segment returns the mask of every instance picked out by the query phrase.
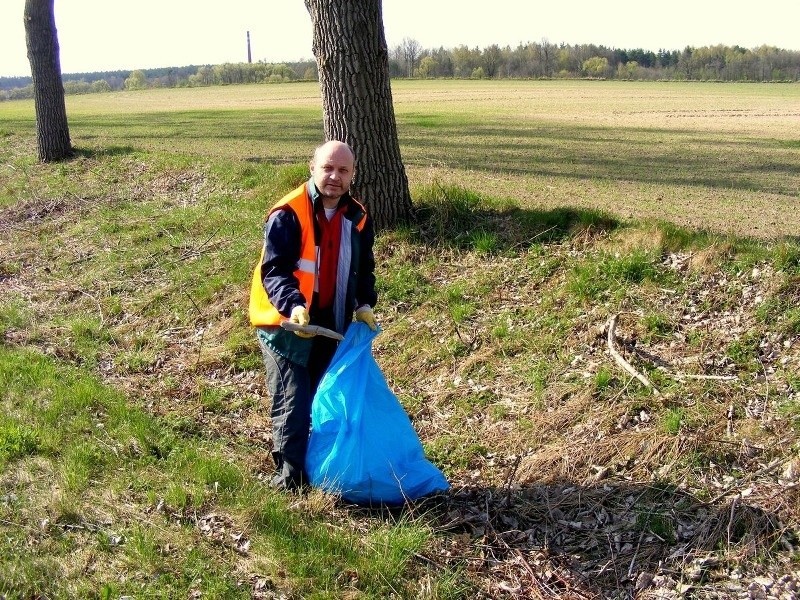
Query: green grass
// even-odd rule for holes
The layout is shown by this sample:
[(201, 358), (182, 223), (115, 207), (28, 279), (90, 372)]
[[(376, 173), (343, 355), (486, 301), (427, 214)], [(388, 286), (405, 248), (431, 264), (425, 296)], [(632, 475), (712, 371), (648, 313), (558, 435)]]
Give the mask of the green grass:
[[(654, 473), (693, 499), (718, 497), (717, 482), (737, 477), (797, 448), (799, 381), (796, 373), (797, 279), (800, 269), (796, 201), (800, 160), (789, 144), (798, 131), (784, 116), (797, 111), (798, 91), (793, 87), (576, 82), (476, 82), (393, 83), (402, 148), (418, 215), (413, 226), (379, 233), (376, 250), (381, 334), (375, 341), (375, 356), (411, 415), (428, 455), (475, 505), (448, 505), (445, 511), (363, 512), (340, 506), (323, 495), (291, 496), (269, 490), (268, 411), (260, 355), (246, 317), (247, 288), (261, 240), (261, 219), (271, 202), (306, 178), (308, 153), (322, 135), (318, 89), (308, 84), (155, 91), (69, 99), (70, 129), (80, 155), (61, 165), (36, 165), (31, 103), (0, 103), (4, 134), (0, 144), (0, 468), (0, 594), (11, 598), (252, 597), (255, 585), (293, 598), (469, 598), (515, 569), (513, 556), (533, 556), (531, 546), (506, 547), (517, 529), (536, 532), (543, 520), (527, 519), (525, 503), (542, 488), (574, 487), (557, 505), (601, 491), (622, 504), (648, 490)], [(685, 544), (661, 509), (643, 507), (628, 524), (639, 534), (661, 536), (668, 550), (636, 555), (591, 549), (577, 536), (569, 563), (635, 564), (657, 573), (660, 562), (642, 563), (649, 553), (681, 573), (670, 552)], [(627, 356), (663, 392), (658, 401), (609, 360), (602, 326), (612, 314), (620, 314), (618, 340)], [(725, 567), (754, 571), (746, 540), (718, 558)], [(601, 595), (618, 591), (619, 581), (610, 570), (588, 573)], [(769, 514), (775, 488), (760, 489), (758, 479), (748, 502)], [(678, 371), (694, 375), (737, 374), (737, 381), (676, 379)], [(602, 461), (617, 475), (597, 485), (591, 478)], [(760, 559), (774, 567), (794, 559), (764, 551)], [(732, 507), (714, 504), (722, 522), (732, 520)], [(730, 405), (736, 414), (730, 439), (724, 426)], [(766, 356), (766, 340), (781, 352), (771, 363)], [(686, 508), (675, 520), (689, 523), (698, 514)], [(668, 366), (631, 351), (633, 343)], [(548, 546), (559, 570), (559, 548)], [(766, 403), (765, 417), (749, 410)], [(556, 538), (535, 538), (541, 548)]]
[(685, 419), (685, 411), (680, 408), (675, 408), (673, 409), (669, 409), (663, 416), (662, 426), (665, 432), (671, 435), (677, 435), (680, 431)]
[(30, 455), (36, 454), (40, 445), (37, 433), (34, 429), (7, 416), (3, 416), (0, 420), (0, 465), (7, 463), (8, 461)]
[(605, 368), (601, 368), (596, 372), (594, 379), (594, 384), (597, 391), (601, 392), (609, 388), (613, 381), (614, 377), (612, 373), (609, 369)]
[(627, 285), (655, 281), (657, 277), (657, 271), (654, 265), (658, 257), (650, 253), (638, 249), (630, 253), (619, 255), (601, 254), (596, 261), (587, 262), (577, 265), (573, 271), (567, 290), (578, 299), (589, 302), (605, 296), (614, 296), (625, 289)]
[[(379, 596), (404, 574), (410, 560), (431, 534), (413, 521), (383, 525), (378, 522), (367, 539), (337, 533), (289, 508), (289, 500), (265, 488), (219, 445), (201, 438), (187, 438), (126, 401), (117, 391), (101, 385), (81, 368), (62, 366), (34, 352), (0, 348), (0, 383), (4, 389), (3, 414), (18, 413), (16, 418), (4, 416), (0, 422), (0, 459), (6, 470), (0, 511), (4, 532), (0, 545), (4, 558), (0, 579), (0, 592), (23, 598), (39, 594), (60, 597), (94, 589), (94, 593), (143, 593), (174, 597), (198, 590), (213, 598), (249, 597), (249, 593), (232, 575), (234, 556), (203, 546), (201, 530), (190, 526), (199, 511), (207, 511), (210, 503), (231, 514), (252, 523), (248, 535), (254, 546), (277, 545), (291, 570), (287, 576), (303, 590), (338, 589), (340, 571), (358, 573), (364, 588)], [(57, 496), (50, 500), (48, 530), (37, 534), (47, 550), (42, 556), (29, 550), (19, 552), (29, 535), (26, 515), (36, 512), (36, 502), (57, 490)], [(74, 572), (70, 556), (74, 549), (98, 546), (91, 575)], [(115, 512), (117, 503), (139, 505), (140, 517), (130, 522), (119, 517), (96, 523), (95, 510)], [(56, 469), (54, 481), (35, 478), (38, 460), (45, 460)], [(167, 506), (163, 513), (145, 517), (157, 504)], [(227, 543), (230, 530), (225, 528), (219, 542)], [(319, 570), (319, 559), (329, 562), (328, 569)]]

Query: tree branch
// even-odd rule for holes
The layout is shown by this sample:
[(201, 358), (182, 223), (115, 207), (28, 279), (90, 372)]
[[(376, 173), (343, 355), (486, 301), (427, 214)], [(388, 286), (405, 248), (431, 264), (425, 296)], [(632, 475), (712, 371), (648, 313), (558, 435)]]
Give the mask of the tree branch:
[(648, 379), (634, 368), (615, 348), (614, 342), (616, 325), (618, 317), (616, 313), (609, 320), (608, 325), (607, 342), (609, 351), (611, 355), (620, 366), (628, 373), (639, 381), (646, 387), (650, 389), (654, 395), (660, 395), (660, 393)]

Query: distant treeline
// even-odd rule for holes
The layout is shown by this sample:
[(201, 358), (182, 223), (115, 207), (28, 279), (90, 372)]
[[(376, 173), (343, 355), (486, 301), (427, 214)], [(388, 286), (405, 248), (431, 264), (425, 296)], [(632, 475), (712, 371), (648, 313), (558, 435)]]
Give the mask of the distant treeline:
[[(252, 63), (227, 63), (220, 65), (212, 65), (156, 68), (130, 71), (115, 71), (63, 74), (62, 78), (66, 94), (82, 94), (113, 91), (166, 87), (187, 87), (252, 83), (281, 82), (311, 78), (315, 79), (317, 75), (315, 63), (310, 61), (286, 64)], [(33, 88), (30, 77), (0, 77), (0, 100), (24, 99), (33, 98)]]
[[(454, 48), (425, 49), (415, 40), (407, 38), (392, 50), (389, 65), (391, 77), (432, 78), (512, 79), (517, 78), (601, 78), (605, 79), (764, 82), (769, 81), (800, 82), (800, 52), (765, 46), (751, 49), (722, 45), (659, 51), (613, 49), (592, 44), (572, 45), (546, 42), (521, 44), (515, 48), (492, 45), (484, 48), (461, 46)], [(76, 94), (160, 87), (181, 87), (280, 82), (317, 79), (316, 62), (309, 60), (292, 63), (241, 63), (72, 74), (62, 75), (66, 94)], [(0, 100), (31, 98), (33, 93), (30, 77), (0, 77)]]

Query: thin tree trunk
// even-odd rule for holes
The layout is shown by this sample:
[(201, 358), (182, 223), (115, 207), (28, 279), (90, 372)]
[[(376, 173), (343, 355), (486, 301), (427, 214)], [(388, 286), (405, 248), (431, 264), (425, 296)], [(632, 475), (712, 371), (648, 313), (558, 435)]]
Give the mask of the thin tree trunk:
[(313, 51), (317, 61), (323, 102), (325, 140), (335, 139), (350, 144), (356, 155), (356, 177), (351, 188), (368, 206), (378, 230), (410, 221), (412, 208), (407, 178), (400, 152), (389, 77), (388, 54), (383, 27), (381, 0), (304, 0), (313, 24)]
[(73, 155), (68, 126), (60, 64), (60, 53), (54, 15), (54, 0), (25, 0), (24, 19), (28, 57), (31, 67), (36, 117), (37, 147), (39, 161), (46, 162), (62, 160)]

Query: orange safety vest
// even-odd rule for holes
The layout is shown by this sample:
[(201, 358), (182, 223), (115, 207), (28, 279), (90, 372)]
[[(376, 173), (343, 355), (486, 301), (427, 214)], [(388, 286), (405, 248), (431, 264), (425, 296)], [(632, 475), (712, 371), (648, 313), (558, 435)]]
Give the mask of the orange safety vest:
[[(269, 210), (267, 218), (275, 211), (288, 206), (296, 214), (300, 224), (301, 236), (300, 256), (293, 273), (299, 282), (299, 289), (306, 301), (306, 308), (310, 310), (310, 305), (316, 286), (319, 250), (315, 243), (314, 234), (314, 218), (312, 204), (307, 192), (307, 182), (285, 196)], [(263, 262), (266, 244), (264, 244), (258, 261), (253, 272), (249, 305), (249, 318), (252, 326), (277, 326), (286, 319), (270, 302), (261, 278), (261, 266)], [(357, 231), (362, 231), (366, 222), (366, 210), (363, 205), (354, 200), (362, 210), (362, 217), (355, 226)]]
[[(317, 249), (315, 245), (312, 204), (308, 196), (305, 183), (285, 196), (268, 212), (267, 219), (272, 212), (287, 206), (296, 214), (300, 223), (301, 237), (301, 245), (300, 256), (293, 274), (298, 279), (300, 292), (306, 300), (306, 308), (310, 310), (310, 304), (315, 286), (317, 265)], [(249, 306), (249, 313), (251, 325), (256, 326), (277, 326), (287, 318), (280, 314), (269, 300), (261, 278), (261, 267), (264, 257), (266, 246), (264, 243), (260, 256), (253, 273)]]

